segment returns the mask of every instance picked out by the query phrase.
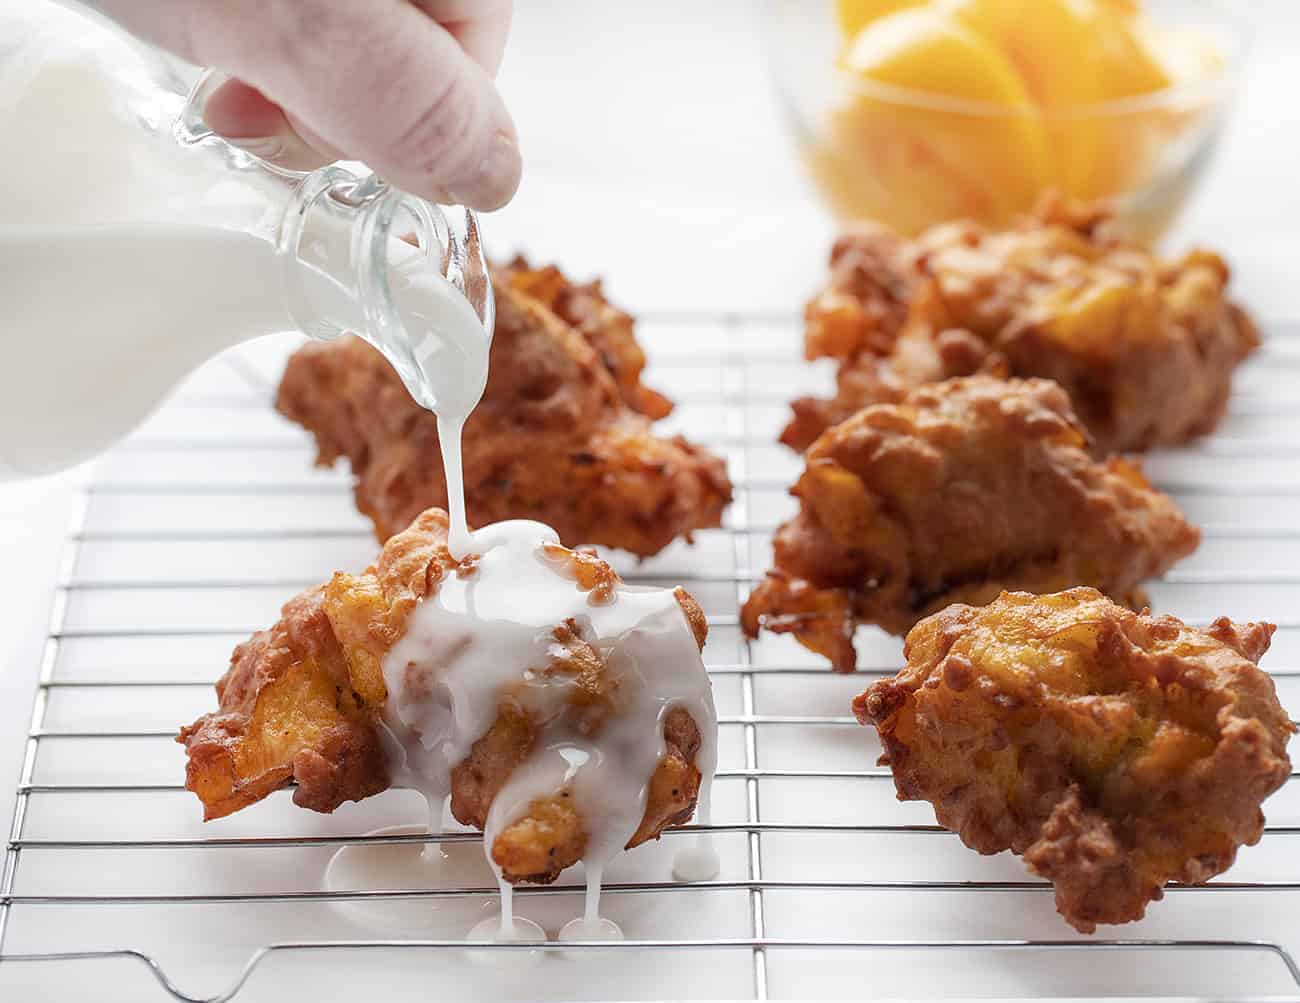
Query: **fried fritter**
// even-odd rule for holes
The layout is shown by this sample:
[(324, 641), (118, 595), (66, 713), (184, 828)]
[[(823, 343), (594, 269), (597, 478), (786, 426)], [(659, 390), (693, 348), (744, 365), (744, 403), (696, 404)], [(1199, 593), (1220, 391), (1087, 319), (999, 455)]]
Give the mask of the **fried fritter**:
[(1291, 770), (1285, 746), (1296, 729), (1278, 702), (1271, 677), (1256, 666), (1275, 628), (1269, 624), (1236, 625), (1223, 617), (1205, 629), (1190, 628), (1174, 617), (1132, 613), (1087, 587), (1048, 595), (1005, 593), (984, 608), (955, 605), (917, 624), (906, 638), (907, 665), (895, 678), (878, 681), (853, 701), (858, 720), (877, 727), (901, 800), (930, 800), (940, 823), (982, 854), (1011, 850), (1055, 886), (1057, 911), (1084, 934), (1097, 926), (1139, 920), (1169, 881), (1200, 885), (1232, 865), (1238, 846), (1256, 844), (1264, 828), (1260, 803), (1285, 782)]
[[(632, 318), (606, 303), (597, 285), (570, 285), (556, 268), (532, 270), (519, 260), (494, 272), (497, 314), (486, 394), (464, 426), (463, 453), (466, 502), (471, 526), (516, 518), (535, 519), (553, 527), (566, 544), (599, 543), (647, 556), (695, 530), (718, 526), (732, 491), (722, 460), (681, 437), (656, 437), (649, 421), (670, 411), (672, 403), (639, 382), (644, 358), (632, 335)], [(371, 520), (381, 541), (401, 530), (424, 509), (448, 504), (435, 417), (413, 402), (386, 360), (358, 338), (305, 345), (290, 359), (278, 392), (277, 409), (315, 435), (321, 466), (346, 456), (354, 472), (356, 505)]]
[(799, 399), (781, 441), (802, 450), (828, 427), (869, 404), (898, 401), (915, 386), (985, 370), (1053, 379), (1066, 389), (1098, 456), (1184, 442), (1213, 429), (1226, 409), (1233, 370), (1259, 343), (1257, 330), (1245, 311), (1225, 297), (1230, 272), (1221, 257), (1201, 249), (1169, 262), (1113, 236), (1106, 212), (1049, 199), (1011, 230), (992, 230), (972, 222), (944, 223), (909, 241), (876, 224), (843, 235), (832, 249), (830, 284), (806, 307), (806, 355), (839, 360), (837, 395), (829, 400)]
[[(336, 573), (328, 584), (304, 592), (284, 606), (280, 621), (234, 649), (229, 669), (216, 686), (219, 710), (182, 729), (178, 738), (189, 754), (185, 785), (203, 800), (205, 820), (218, 818), (248, 806), (280, 788), (296, 784), (292, 800), (300, 806), (328, 814), (347, 800), (360, 800), (390, 787), (391, 769), (379, 731), (387, 694), (381, 659), (403, 635), (410, 611), (435, 593), (445, 575), (466, 572), (446, 551), (446, 514), (431, 508), (385, 545), (376, 563), (360, 575)], [(500, 694), (497, 720), (452, 771), (451, 807), (458, 821), (483, 828), (490, 805), (546, 725), (508, 690)], [(509, 881), (548, 882), (583, 856), (587, 839), (583, 819), (564, 790), (533, 802), (526, 814), (502, 830), (490, 850)], [(694, 760), (701, 746), (700, 728), (689, 712), (677, 706), (664, 717), (664, 752), (650, 780), (643, 818), (627, 848), (658, 836), (664, 828), (685, 822), (693, 813), (702, 776)], [(601, 656), (570, 624), (556, 624), (547, 667), (519, 665), (521, 680), (528, 672), (559, 673), (572, 678), (564, 713), (580, 715), (585, 727), (598, 728), (604, 717), (617, 711), (609, 692), (616, 686)], [(679, 588), (676, 597), (701, 649), (707, 630), (704, 614), (692, 598)], [(599, 558), (571, 554), (576, 579), (614, 575)]]
[(513, 290), (540, 303), (582, 335), (590, 344), (616, 381), (627, 406), (653, 420), (667, 416), (674, 408), (668, 398), (641, 383), (641, 376), (647, 360), (635, 337), (633, 317), (609, 302), (605, 297), (599, 280), (587, 283), (572, 283), (554, 264), (533, 269), (524, 257), (518, 256), (496, 272), (497, 284), (507, 282)]
[(1005, 588), (1048, 592), (1081, 584), (1093, 586), (1132, 606), (1143, 604), (1140, 582), (1159, 574), (1197, 547), (1200, 535), (1168, 497), (1153, 488), (1134, 464), (1117, 457), (1098, 463), (1086, 452), (1086, 439), (1060, 386), (1045, 380), (1005, 380), (979, 375), (921, 387), (896, 404), (871, 406), (826, 432), (806, 453), (806, 469), (792, 489), (801, 510), (775, 533), (775, 566), (743, 605), (742, 624), (751, 638), (761, 629), (794, 633), (805, 646), (830, 658), (836, 670), (851, 671), (855, 665), (853, 633), (858, 624), (873, 624), (902, 635), (921, 618), (954, 602), (987, 603)]

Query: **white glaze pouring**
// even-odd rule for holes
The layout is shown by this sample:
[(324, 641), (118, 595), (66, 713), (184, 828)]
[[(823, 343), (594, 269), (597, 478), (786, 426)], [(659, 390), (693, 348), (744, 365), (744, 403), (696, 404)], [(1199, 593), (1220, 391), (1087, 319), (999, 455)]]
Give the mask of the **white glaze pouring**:
[[(521, 931), (513, 914), (511, 888), (490, 855), (495, 838), (537, 799), (570, 789), (588, 830), (584, 862), (588, 888), (583, 916), (564, 928), (565, 939), (616, 939), (619, 928), (599, 915), (599, 890), (605, 866), (627, 844), (643, 817), (649, 780), (664, 753), (663, 720), (672, 707), (683, 706), (694, 719), (703, 739), (695, 761), (704, 778), (699, 799), (700, 819), (708, 819), (708, 795), (716, 762), (716, 717), (710, 683), (691, 629), (672, 590), (619, 585), (609, 602), (596, 602), (544, 554), (545, 544), (559, 542), (553, 530), (537, 522), (512, 520), (470, 532), (466, 522), (461, 463), (461, 430), (486, 386), (490, 342), (475, 312), (455, 288), (439, 276), (421, 275), (426, 329), (437, 333), (414, 347), (427, 390), (421, 401), (436, 413), (449, 501), (449, 550), (456, 559), (480, 555), (472, 575), (451, 575), (410, 615), (405, 634), (383, 661), (388, 697), (386, 720), (394, 784), (423, 792), (435, 823), (451, 788), (451, 772), (495, 722), (503, 688), (524, 682), (538, 720), (547, 721), (531, 755), (515, 771), (491, 804), (483, 842), (501, 891), (501, 920), (479, 924), (470, 936), (529, 940), (538, 930)], [(594, 736), (581, 734), (562, 713), (572, 686), (563, 676), (544, 676), (555, 627), (572, 619), (618, 681), (619, 709)], [(686, 879), (705, 879), (717, 874), (716, 854), (706, 836), (681, 852), (674, 871)]]

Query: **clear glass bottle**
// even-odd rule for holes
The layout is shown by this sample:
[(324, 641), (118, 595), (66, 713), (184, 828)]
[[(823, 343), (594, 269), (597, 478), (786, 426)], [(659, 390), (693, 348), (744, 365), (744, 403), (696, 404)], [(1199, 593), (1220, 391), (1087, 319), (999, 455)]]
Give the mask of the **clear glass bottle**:
[[(359, 164), (337, 164), (306, 174), (270, 166), (214, 135), (202, 121), (203, 101), (222, 82), (150, 50), (110, 28), (48, 3), (31, 3), (0, 15), (0, 233), (0, 299), (7, 315), (0, 327), (0, 477), (40, 474), (84, 460), (133, 429), (190, 370), (234, 343), (296, 327), (309, 337), (326, 341), (354, 330), (385, 353), (417, 400), (431, 408), (438, 402), (427, 376), (428, 362), (439, 350), (436, 312), (416, 293), (433, 283), (456, 290), (450, 310), (473, 309), (486, 342), (494, 324), (492, 292), (476, 217), (468, 208), (437, 206), (390, 187)], [(460, 375), (475, 383), (485, 372)]]

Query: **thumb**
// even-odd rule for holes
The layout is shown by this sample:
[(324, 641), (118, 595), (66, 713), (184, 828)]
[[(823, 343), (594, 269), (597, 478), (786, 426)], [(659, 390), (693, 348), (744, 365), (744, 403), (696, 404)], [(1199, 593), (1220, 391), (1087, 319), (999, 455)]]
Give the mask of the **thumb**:
[[(191, 8), (193, 48), (202, 60), (240, 78), (286, 112), (291, 129), (276, 126), (274, 135), (303, 137), (317, 151), (345, 151), (399, 187), (431, 199), (489, 210), (505, 205), (518, 187), (521, 163), (514, 125), (490, 78), (448, 32), (407, 0), (383, 0), (362, 5), (334, 0), (226, 0), (222, 3), (199, 3)], [(259, 31), (246, 31), (255, 8)]]

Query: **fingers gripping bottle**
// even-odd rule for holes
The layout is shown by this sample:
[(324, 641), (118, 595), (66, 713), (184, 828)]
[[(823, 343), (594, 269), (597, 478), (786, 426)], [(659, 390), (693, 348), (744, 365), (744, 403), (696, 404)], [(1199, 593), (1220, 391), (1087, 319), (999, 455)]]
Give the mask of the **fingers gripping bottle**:
[(222, 80), (162, 56), (106, 26), (53, 4), (32, 2), (0, 15), (0, 261), (0, 479), (55, 471), (88, 458), (134, 429), (188, 372), (227, 347), (259, 336), (294, 329), (321, 341), (355, 330), (385, 354), (421, 405), (468, 411), (482, 394), (493, 319), (492, 293), (474, 212), (435, 205), (390, 187), (359, 165), (334, 165), (309, 173), (289, 172), (260, 161), (211, 133), (202, 120), (203, 102)]

